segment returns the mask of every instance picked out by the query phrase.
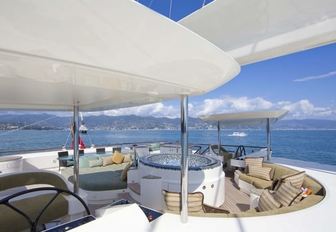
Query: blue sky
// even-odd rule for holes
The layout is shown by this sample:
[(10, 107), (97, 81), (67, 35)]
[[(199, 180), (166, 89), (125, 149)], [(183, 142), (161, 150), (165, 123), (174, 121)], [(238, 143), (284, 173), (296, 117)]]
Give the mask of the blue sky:
[[(190, 115), (197, 116), (204, 114), (228, 112), (241, 111), (275, 109), (283, 108), (288, 109), (290, 113), (287, 118), (293, 118), (302, 119), (307, 118), (336, 119), (336, 92), (336, 44), (329, 45), (249, 65), (243, 66), (239, 75), (228, 83), (207, 94), (189, 98), (190, 108)], [(172, 1), (172, 6), (170, 0), (139, 0), (140, 3), (172, 19), (176, 21), (196, 10), (200, 8), (211, 1), (207, 0), (191, 0), (186, 3), (185, 1)], [(151, 105), (118, 110), (106, 111), (105, 113), (109, 115), (121, 115), (130, 113), (144, 116), (149, 115), (175, 117), (179, 116), (179, 101), (169, 101)]]

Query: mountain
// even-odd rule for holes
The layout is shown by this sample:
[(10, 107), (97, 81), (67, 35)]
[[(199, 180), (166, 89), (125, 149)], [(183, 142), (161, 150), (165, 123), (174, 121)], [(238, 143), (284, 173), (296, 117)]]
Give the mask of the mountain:
[[(99, 116), (88, 116), (84, 118), (86, 126), (91, 130), (114, 130), (137, 129), (170, 129), (172, 130), (179, 129), (180, 123), (179, 118), (166, 118), (144, 117), (132, 115), (124, 116), (109, 116), (101, 115)], [(19, 128), (26, 129), (39, 129), (43, 130), (52, 129), (69, 129), (72, 119), (71, 117), (61, 117), (49, 114), (4, 114), (0, 116), (0, 130), (9, 129), (15, 129)], [(336, 129), (336, 120), (305, 119), (303, 120), (281, 120), (272, 127), (274, 129)], [(190, 129), (216, 129), (216, 123), (208, 123), (196, 118), (189, 118), (188, 123)], [(235, 129), (234, 127), (230, 129)]]

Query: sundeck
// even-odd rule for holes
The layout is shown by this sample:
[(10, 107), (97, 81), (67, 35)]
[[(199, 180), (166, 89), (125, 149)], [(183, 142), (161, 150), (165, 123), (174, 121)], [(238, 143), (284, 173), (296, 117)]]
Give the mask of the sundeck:
[[(298, 175), (303, 180), (302, 186), (310, 191), (307, 198), (292, 206), (255, 213), (253, 206), (265, 196), (257, 189), (272, 188), (272, 180), (261, 180), (241, 170), (236, 170), (224, 176), (220, 161), (189, 154), (188, 131), (188, 96), (205, 93), (227, 82), (239, 73), (241, 65), (258, 61), (321, 45), (336, 42), (335, 4), (331, 1), (302, 1), (297, 5), (288, 1), (282, 2), (271, 0), (256, 2), (248, 7), (241, 1), (217, 1), (179, 22), (188, 29), (149, 10), (135, 2), (119, 0), (86, 2), (62, 1), (42, 3), (31, 1), (26, 2), (2, 1), (0, 9), (0, 65), (0, 109), (53, 110), (74, 111), (74, 161), (73, 174), (66, 179), (57, 173), (59, 161), (56, 151), (39, 154), (28, 154), (5, 161), (10, 173), (2, 173), (0, 178), (7, 181), (1, 182), (4, 197), (24, 188), (26, 184), (45, 184), (55, 186), (69, 194), (71, 190), (83, 197), (84, 201), (62, 197), (55, 199), (53, 205), (57, 210), (48, 209), (43, 217), (39, 217), (35, 207), (46, 202), (45, 188), (40, 189), (42, 194), (36, 195), (35, 190), (26, 190), (30, 195), (15, 201), (16, 205), (24, 205), (26, 216), (32, 216), (34, 220), (23, 226), (17, 219), (26, 217), (21, 213), (15, 216), (8, 205), (8, 197), (2, 199), (1, 209), (8, 218), (2, 217), (3, 228), (19, 230), (23, 228), (43, 229), (43, 224), (59, 224), (63, 222), (55, 212), (66, 212), (65, 218), (74, 226), (88, 222), (75, 228), (74, 231), (83, 231), (121, 229), (144, 231), (192, 231), (225, 229), (231, 231), (268, 231), (271, 225), (284, 225), (272, 227), (272, 231), (295, 230), (315, 231), (332, 229), (335, 223), (329, 218), (336, 203), (335, 171), (316, 170), (306, 166), (292, 166), (264, 163), (253, 165), (266, 170), (274, 170), (273, 176), (281, 177), (285, 174)], [(87, 217), (80, 222), (72, 220), (86, 213), (85, 203), (88, 194), (81, 190), (80, 156), (78, 143), (79, 127), (79, 111), (92, 111), (140, 105), (176, 98), (181, 98), (181, 151), (170, 159), (180, 158), (182, 164), (173, 170), (164, 165), (160, 167), (153, 157), (146, 162), (141, 156), (138, 169), (128, 169), (127, 190), (131, 198), (144, 206), (121, 201), (104, 206), (104, 196), (98, 196), (95, 209), (99, 218), (91, 222)], [(197, 170), (187, 170), (191, 162), (210, 163)], [(166, 208), (156, 208), (162, 198)], [(256, 15), (269, 15), (261, 20), (255, 20)], [(238, 18), (238, 24), (232, 24), (232, 18)], [(128, 197), (121, 194), (117, 194), (116, 199)], [(174, 170), (173, 178), (165, 174)], [(33, 206), (27, 207), (27, 201), (34, 202)], [(222, 147), (220, 143), (217, 147), (219, 155)], [(8, 224), (14, 217), (16, 224)], [(301, 20), (294, 24), (298, 14)], [(24, 180), (31, 175), (30, 183)], [(52, 169), (53, 173), (42, 170)], [(71, 176), (73, 185), (68, 181)], [(265, 209), (261, 204), (258, 209)], [(305, 170), (304, 175), (298, 171)], [(33, 173), (23, 173), (28, 170)]]

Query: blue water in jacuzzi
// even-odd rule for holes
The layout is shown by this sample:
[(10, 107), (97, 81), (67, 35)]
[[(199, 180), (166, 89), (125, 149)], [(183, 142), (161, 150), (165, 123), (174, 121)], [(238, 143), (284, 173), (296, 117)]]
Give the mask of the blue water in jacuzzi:
[[(155, 154), (157, 155), (152, 155), (145, 157), (140, 158), (140, 162), (145, 165), (155, 167), (157, 168), (168, 169), (180, 170), (181, 159), (181, 155), (179, 154)], [(200, 170), (220, 166), (220, 162), (212, 158), (198, 155), (190, 155), (189, 158), (189, 170)]]

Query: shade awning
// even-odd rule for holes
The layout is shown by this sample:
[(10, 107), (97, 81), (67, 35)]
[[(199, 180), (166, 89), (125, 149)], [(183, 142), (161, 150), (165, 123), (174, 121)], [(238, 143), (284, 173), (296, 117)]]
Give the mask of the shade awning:
[(134, 1), (117, 0), (113, 1), (104, 0), (90, 1), (71, 0), (19, 1), (3, 0), (0, 5), (0, 109), (72, 110), (74, 104), (78, 104), (81, 111), (101, 110), (147, 104), (177, 97), (181, 95), (192, 95), (203, 94), (224, 84), (240, 72), (239, 64), (229, 55), (209, 42), (176, 23), (150, 10)]
[(242, 65), (252, 63), (327, 44), (336, 42), (336, 2), (333, 0), (251, 0), (226, 0), (224, 1), (215, 1), (180, 21), (180, 23), (208, 40), (229, 53)]
[(201, 116), (200, 118), (205, 121), (209, 121), (218, 122), (225, 125), (251, 126), (260, 124), (265, 123), (268, 118), (270, 121), (270, 123), (274, 123), (284, 117), (288, 112), (287, 110), (275, 110), (273, 111), (259, 111), (247, 112), (231, 113), (217, 114)]

